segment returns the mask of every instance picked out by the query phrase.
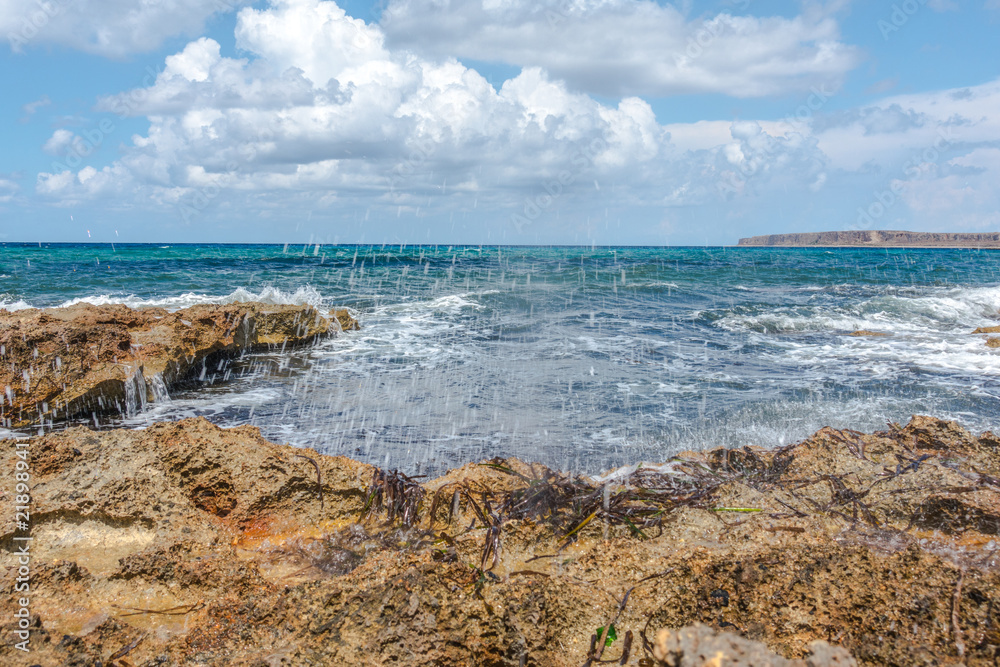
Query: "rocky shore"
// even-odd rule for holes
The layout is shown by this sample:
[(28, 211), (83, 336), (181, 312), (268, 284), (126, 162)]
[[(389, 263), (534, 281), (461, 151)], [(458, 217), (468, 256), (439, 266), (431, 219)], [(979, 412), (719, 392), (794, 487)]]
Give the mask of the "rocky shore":
[[(31, 654), (16, 650), (18, 619), (4, 613), (0, 662), (6, 665), (566, 665), (626, 664), (631, 665), (994, 665), (1000, 650), (1000, 549), (1000, 438), (928, 417), (872, 434), (825, 428), (805, 441), (770, 452), (749, 448), (684, 454), (663, 465), (621, 469), (598, 479), (572, 477), (513, 459), (471, 464), (433, 480), (416, 480), (351, 460), (266, 442), (256, 428), (221, 429), (200, 418), (159, 424), (142, 431), (95, 431), (78, 427), (1, 445), (8, 464), (0, 467), (3, 498), (2, 558), (8, 582), (17, 571), (15, 537), (31, 534), (30, 593), (4, 586), (3, 610), (13, 610), (28, 595)], [(27, 451), (31, 495), (29, 528), (15, 524), (15, 451)]]
[[(253, 427), (222, 429), (201, 418), (156, 424), (144, 430), (96, 431), (80, 426), (2, 442), (0, 560), (5, 578), (0, 625), (0, 665), (471, 665), (571, 667), (598, 665), (994, 665), (1000, 655), (1000, 436), (968, 433), (955, 423), (919, 416), (873, 434), (826, 428), (800, 443), (773, 450), (747, 448), (683, 454), (665, 463), (615, 470), (597, 478), (573, 476), (514, 459), (473, 463), (431, 480), (269, 442)], [(243, 352), (301, 344), (358, 324), (343, 310), (326, 317), (310, 307), (249, 304), (195, 307), (172, 313), (111, 306), (0, 313), (0, 383), (6, 384), (2, 418), (12, 427), (124, 412), (156, 399), (160, 388), (208, 381)]]
[(32, 309), (9, 312), (0, 309), (0, 382), (3, 427), (23, 428), (40, 423), (124, 415), (160, 398), (180, 383), (209, 380), (226, 372), (228, 360), (248, 352), (301, 345), (337, 331), (357, 328), (357, 323), (346, 310), (335, 311), (328, 318), (310, 306), (251, 304), (202, 305), (171, 312), (158, 308), (133, 309), (123, 305), (96, 306), (85, 303), (66, 308)]

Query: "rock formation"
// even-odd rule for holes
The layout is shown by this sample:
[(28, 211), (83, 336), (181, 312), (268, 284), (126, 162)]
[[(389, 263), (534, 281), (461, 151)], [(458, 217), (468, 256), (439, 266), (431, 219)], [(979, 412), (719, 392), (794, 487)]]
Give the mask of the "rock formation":
[[(805, 441), (773, 451), (750, 448), (684, 454), (663, 465), (626, 468), (595, 479), (566, 475), (515, 460), (494, 460), (452, 471), (425, 483), (347, 459), (269, 443), (252, 426), (223, 430), (199, 418), (139, 430), (93, 431), (79, 427), (0, 445), (10, 463), (0, 468), (4, 512), (0, 538), (4, 566), (13, 573), (15, 538), (30, 535), (30, 655), (15, 650), (17, 618), (0, 619), (0, 663), (5, 665), (174, 664), (223, 665), (534, 665), (576, 667), (586, 664), (702, 665), (701, 654), (722, 664), (848, 665), (857, 664), (992, 664), (1000, 649), (1000, 438), (990, 433), (974, 436), (952, 422), (919, 417), (875, 434), (825, 428)], [(31, 490), (29, 526), (15, 524), (15, 451), (26, 451)], [(0, 597), (4, 610), (16, 609), (20, 595), (7, 586)]]
[(937, 247), (1000, 248), (1000, 233), (938, 233), (874, 230), (852, 230), (846, 231), (778, 234), (739, 239), (738, 246), (765, 246), (817, 247), (826, 246), (875, 247)]
[(0, 311), (0, 389), (2, 393), (2, 425), (19, 429), (40, 422), (123, 414), (183, 381), (215, 375), (222, 360), (262, 349), (301, 345), (336, 330), (357, 328), (357, 324), (346, 311), (335, 311), (332, 321), (310, 306), (268, 305), (257, 303), (236, 303), (224, 305), (201, 305), (173, 312), (157, 308), (135, 310), (123, 305), (96, 306), (88, 304), (42, 310)]

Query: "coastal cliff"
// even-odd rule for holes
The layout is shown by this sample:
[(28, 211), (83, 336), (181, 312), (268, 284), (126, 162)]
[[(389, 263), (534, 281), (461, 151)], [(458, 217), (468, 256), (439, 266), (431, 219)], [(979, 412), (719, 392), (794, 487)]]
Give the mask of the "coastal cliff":
[(301, 345), (337, 331), (357, 328), (357, 322), (343, 309), (326, 317), (310, 306), (274, 305), (251, 302), (220, 305), (200, 305), (172, 312), (159, 308), (133, 309), (123, 305), (97, 306), (85, 303), (63, 308), (19, 310), (11, 313), (0, 309), (0, 381), (3, 427), (23, 428), (38, 423), (107, 415), (120, 416), (160, 397), (173, 386), (191, 380), (204, 380), (220, 372), (220, 362), (247, 352)]
[(780, 234), (743, 238), (739, 240), (738, 246), (775, 247), (802, 247), (825, 246), (856, 247), (889, 247), (1000, 248), (1000, 233), (936, 233), (876, 230), (853, 230), (843, 231)]

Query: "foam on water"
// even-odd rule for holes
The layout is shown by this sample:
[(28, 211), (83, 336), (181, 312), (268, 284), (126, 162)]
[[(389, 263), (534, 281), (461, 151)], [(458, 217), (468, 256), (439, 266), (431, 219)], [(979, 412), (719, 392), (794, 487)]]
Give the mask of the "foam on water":
[[(304, 285), (289, 293), (273, 287), (266, 287), (257, 293), (240, 286), (226, 295), (203, 294), (188, 292), (177, 296), (146, 298), (137, 297), (133, 295), (123, 296), (104, 294), (78, 297), (61, 302), (58, 307), (67, 307), (83, 303), (95, 305), (123, 304), (133, 308), (159, 307), (171, 311), (175, 311), (197, 305), (212, 304), (244, 303), (253, 301), (277, 305), (310, 305), (323, 309), (323, 298), (319, 291), (308, 285)], [(26, 308), (34, 307), (26, 304)]]
[(0, 309), (6, 310), (10, 312), (13, 312), (32, 308), (32, 306), (22, 299), (12, 300), (4, 299), (0, 299)]

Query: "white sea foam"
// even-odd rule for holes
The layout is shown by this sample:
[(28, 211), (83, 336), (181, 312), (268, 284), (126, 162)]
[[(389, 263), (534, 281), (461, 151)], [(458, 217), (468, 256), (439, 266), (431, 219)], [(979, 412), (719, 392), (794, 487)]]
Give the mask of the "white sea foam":
[(403, 359), (425, 365), (444, 361), (453, 362), (471, 355), (472, 333), (460, 316), (464, 313), (473, 313), (484, 308), (473, 299), (482, 295), (467, 293), (396, 303), (378, 307), (365, 314), (365, 325), (360, 332), (327, 340), (318, 351), (318, 355), (332, 354), (342, 358), (342, 366), (338, 366), (338, 372), (357, 368), (367, 374), (372, 369), (368, 365), (372, 359), (386, 360)]
[(33, 306), (23, 300), (12, 301), (5, 299), (0, 299), (0, 309), (12, 312), (32, 308)]
[[(203, 393), (183, 399), (166, 402), (156, 402), (148, 404), (145, 410), (123, 419), (120, 424), (135, 428), (143, 428), (166, 418), (173, 420), (201, 416), (210, 417), (240, 408), (251, 409), (274, 403), (282, 398), (281, 392), (271, 387), (257, 388), (244, 387), (238, 392), (219, 392)], [(235, 422), (227, 425), (237, 425)]]
[[(311, 305), (323, 311), (325, 299), (322, 294), (310, 285), (304, 285), (291, 292), (268, 286), (257, 292), (241, 287), (237, 288), (228, 294), (218, 295), (189, 292), (176, 296), (145, 298), (132, 295), (122, 296), (105, 294), (80, 297), (61, 302), (58, 307), (67, 307), (83, 303), (98, 305), (121, 304), (134, 308), (157, 307), (172, 311), (203, 304), (221, 304), (251, 302), (251, 301), (277, 305)], [(10, 311), (39, 307), (22, 300), (12, 301), (0, 299), (0, 308)]]
[(846, 332), (862, 329), (876, 330), (887, 333), (953, 333), (957, 327), (995, 326), (1000, 311), (1000, 287), (978, 288), (942, 288), (914, 296), (894, 294), (858, 299), (846, 305), (833, 307), (823, 304), (786, 305), (768, 308), (761, 306), (750, 313), (730, 313), (718, 320), (715, 325), (731, 331), (758, 331), (771, 333)]

